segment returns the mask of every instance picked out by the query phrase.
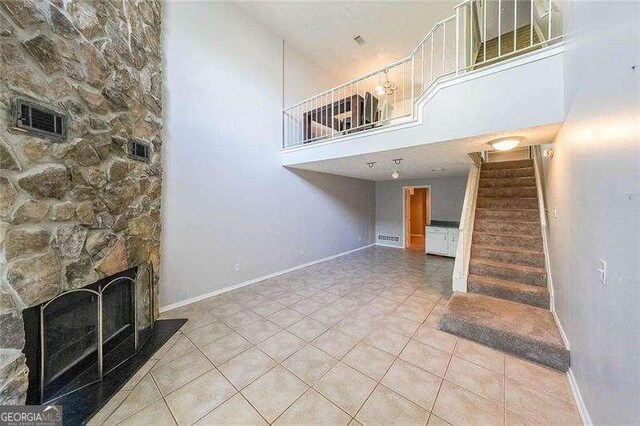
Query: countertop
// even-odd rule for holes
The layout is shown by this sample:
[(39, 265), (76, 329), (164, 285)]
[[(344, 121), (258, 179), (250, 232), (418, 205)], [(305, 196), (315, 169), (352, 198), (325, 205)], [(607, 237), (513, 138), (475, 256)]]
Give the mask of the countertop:
[(435, 227), (455, 228), (459, 228), (459, 222), (453, 221), (448, 221), (432, 220), (428, 226)]

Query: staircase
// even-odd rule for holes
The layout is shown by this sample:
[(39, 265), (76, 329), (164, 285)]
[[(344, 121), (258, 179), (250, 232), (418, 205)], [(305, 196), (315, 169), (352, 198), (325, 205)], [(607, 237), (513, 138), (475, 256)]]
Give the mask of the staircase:
[[(498, 37), (488, 40), (486, 44), (480, 47), (476, 60), (477, 65), (473, 69), (478, 69), (486, 66), (484, 49), (486, 46), (486, 61), (490, 61), (498, 57), (499, 50), (498, 43), (500, 40), (500, 53), (504, 55), (514, 52), (514, 54), (508, 57), (511, 58), (541, 48), (538, 44), (541, 42), (535, 29), (533, 32), (533, 42), (531, 39), (531, 25), (527, 24), (517, 29), (515, 38), (516, 48), (514, 51), (514, 35), (513, 31), (504, 32), (498, 41)], [(529, 46), (535, 46), (530, 49)]]
[(565, 347), (551, 312), (539, 213), (533, 159), (506, 162), (484, 163), (481, 167), (467, 284), (468, 293), (455, 292), (449, 302), (440, 324), (441, 329), (565, 372), (569, 366), (569, 352)]

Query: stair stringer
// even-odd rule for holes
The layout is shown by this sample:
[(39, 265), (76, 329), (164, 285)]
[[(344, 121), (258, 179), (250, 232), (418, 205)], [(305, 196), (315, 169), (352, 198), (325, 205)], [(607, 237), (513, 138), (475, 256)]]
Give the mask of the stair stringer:
[(533, 158), (534, 162), (534, 170), (539, 210), (545, 267), (547, 274), (547, 288), (549, 292), (550, 308), (566, 349), (570, 351), (570, 345), (569, 341), (555, 310), (554, 297), (554, 293), (551, 264), (550, 260), (549, 243), (548, 210), (546, 204), (544, 175), (542, 163), (542, 154), (540, 144), (532, 147)]
[(471, 255), (471, 249), (476, 206), (480, 177), (480, 167), (482, 160), (480, 156), (476, 154), (469, 154), (473, 162), (468, 177), (460, 222), (458, 242), (453, 272), (452, 283), (453, 291), (463, 292), (467, 292), (469, 266)]

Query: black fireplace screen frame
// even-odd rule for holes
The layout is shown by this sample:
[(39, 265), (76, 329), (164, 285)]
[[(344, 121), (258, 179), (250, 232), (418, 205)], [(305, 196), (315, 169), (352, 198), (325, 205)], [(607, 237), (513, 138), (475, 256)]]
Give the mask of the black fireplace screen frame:
[[(26, 356), (29, 369), (29, 385), (27, 403), (45, 404), (102, 380), (104, 376), (131, 357), (136, 355), (146, 340), (140, 344), (140, 325), (138, 309), (138, 281), (141, 276), (147, 278), (148, 291), (150, 316), (149, 328), (152, 329), (155, 321), (154, 310), (153, 273), (151, 263), (131, 268), (103, 279), (86, 287), (69, 290), (40, 305), (23, 311), (28, 343), (31, 339), (31, 344), (26, 344), (24, 352)], [(97, 321), (97, 378), (93, 378), (72, 390), (49, 396), (45, 395), (46, 373), (45, 347), (46, 343), (45, 326), (45, 317), (46, 309), (54, 302), (71, 294), (81, 292), (94, 295), (97, 299), (96, 307)], [(105, 372), (105, 349), (104, 331), (105, 323), (104, 319), (103, 294), (115, 285), (124, 285), (123, 281), (129, 283), (129, 293), (131, 301), (131, 314), (130, 323), (133, 327), (133, 351), (115, 364), (111, 366)], [(94, 368), (94, 364), (90, 363), (89, 368)]]

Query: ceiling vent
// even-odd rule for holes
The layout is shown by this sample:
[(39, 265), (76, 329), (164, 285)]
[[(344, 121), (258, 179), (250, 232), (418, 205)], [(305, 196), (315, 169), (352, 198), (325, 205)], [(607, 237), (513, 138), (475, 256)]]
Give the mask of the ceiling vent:
[(357, 44), (361, 46), (367, 43), (361, 35), (358, 35), (353, 38), (353, 39)]
[(136, 160), (144, 162), (150, 162), (150, 146), (149, 144), (138, 139), (130, 139), (128, 148), (129, 157)]
[(60, 137), (65, 136), (66, 130), (65, 116), (61, 114), (35, 104), (21, 100), (16, 100), (16, 113), (15, 122), (17, 127), (28, 131), (34, 133), (47, 136)]

